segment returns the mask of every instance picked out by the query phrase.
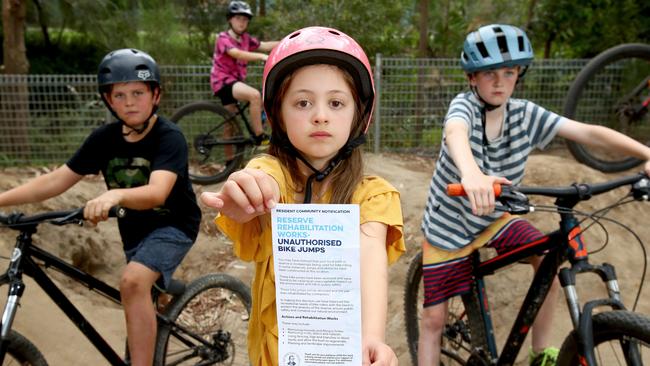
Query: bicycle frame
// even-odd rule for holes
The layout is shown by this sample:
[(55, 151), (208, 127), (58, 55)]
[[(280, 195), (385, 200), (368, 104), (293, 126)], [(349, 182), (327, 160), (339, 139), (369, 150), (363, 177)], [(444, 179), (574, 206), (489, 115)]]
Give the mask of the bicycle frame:
[(42, 261), (45, 267), (51, 267), (116, 303), (121, 304), (119, 291), (102, 281), (76, 268), (36, 246), (32, 244), (31, 232), (21, 231), (16, 241), (16, 245), (13, 251), (8, 271), (0, 277), (0, 285), (9, 284), (8, 299), (2, 317), (0, 344), (0, 365), (4, 361), (6, 349), (6, 337), (11, 327), (21, 297), (25, 287), (22, 277), (23, 274), (32, 277), (35, 281), (77, 327), (111, 365), (127, 365), (127, 364), (68, 299), (58, 286), (53, 282), (34, 260), (35, 259)]
[[(25, 285), (22, 278), (23, 274), (32, 277), (35, 281), (63, 312), (77, 327), (110, 364), (114, 366), (124, 366), (128, 365), (107, 342), (73, 304), (68, 300), (66, 296), (41, 267), (52, 268), (119, 305), (121, 301), (119, 290), (92, 276), (33, 244), (31, 235), (36, 232), (37, 222), (20, 229), (7, 271), (0, 276), (0, 285), (9, 284), (8, 296), (0, 325), (0, 364), (2, 364), (7, 350), (7, 338), (12, 326)], [(158, 325), (171, 326), (171, 334), (180, 341), (187, 344), (191, 344), (188, 337), (206, 346), (210, 346), (209, 342), (157, 312), (156, 316)], [(40, 260), (42, 264), (38, 263), (34, 260)]]
[[(591, 332), (592, 312), (596, 307), (609, 306), (618, 310), (626, 309), (621, 301), (614, 267), (608, 264), (593, 265), (588, 262), (588, 255), (580, 234), (578, 222), (572, 213), (562, 213), (561, 218), (561, 229), (555, 231), (538, 240), (531, 242), (505, 254), (480, 262), (476, 253), (474, 257), (475, 263), (474, 271), (476, 291), (479, 297), (480, 313), (486, 330), (488, 350), (492, 363), (498, 365), (512, 365), (520, 351), (524, 341), (548, 293), (560, 266), (568, 260), (572, 265), (568, 268), (562, 268), (558, 275), (566, 297), (574, 328), (578, 331), (580, 352), (587, 365), (595, 364), (594, 346), (593, 337)], [(494, 274), (498, 270), (539, 253), (546, 253), (533, 279), (501, 353), (498, 353), (491, 318), (484, 277)], [(581, 311), (577, 294), (575, 289), (576, 275), (584, 272), (597, 273), (607, 285), (609, 298), (593, 300), (586, 303)], [(573, 207), (575, 203), (567, 205), (557, 204), (562, 207)]]
[[(232, 114), (228, 119), (224, 120), (224, 124), (225, 123), (235, 120), (239, 116), (240, 116), (247, 131), (249, 137), (229, 138), (225, 139), (204, 141), (203, 144), (210, 147), (214, 146), (225, 145), (245, 145), (254, 144), (254, 140), (249, 136), (254, 136), (255, 134), (251, 125), (244, 112), (248, 109), (249, 103), (245, 103), (243, 106), (239, 103), (236, 102), (237, 112)], [(212, 130), (208, 131), (211, 133), (215, 131), (219, 126), (215, 126)]]

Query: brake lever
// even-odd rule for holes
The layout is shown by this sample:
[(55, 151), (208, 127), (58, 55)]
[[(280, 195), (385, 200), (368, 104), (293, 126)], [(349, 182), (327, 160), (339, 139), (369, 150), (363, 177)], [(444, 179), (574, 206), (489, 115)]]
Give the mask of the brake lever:
[(526, 214), (534, 211), (534, 206), (530, 205), (528, 197), (524, 194), (514, 190), (506, 189), (504, 185), (504, 189), (498, 197), (497, 200), (502, 206), (497, 206), (499, 211), (508, 212), (514, 214)]
[(647, 178), (643, 178), (632, 185), (631, 193), (634, 199), (642, 201), (648, 201), (650, 198), (650, 180)]
[(83, 226), (84, 219), (83, 216), (83, 206), (73, 211), (67, 216), (51, 220), (50, 223), (56, 225), (65, 225), (71, 223), (73, 223), (79, 226)]

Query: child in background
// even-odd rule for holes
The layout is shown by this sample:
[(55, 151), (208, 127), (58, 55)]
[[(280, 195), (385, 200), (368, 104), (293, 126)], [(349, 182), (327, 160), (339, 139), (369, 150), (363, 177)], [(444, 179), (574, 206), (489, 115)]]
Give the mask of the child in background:
[[(422, 226), (426, 240), (423, 244), (424, 309), (421, 320), (418, 353), (419, 366), (439, 365), (441, 337), (447, 312), (447, 299), (469, 291), (471, 279), (471, 252), (487, 244), (501, 254), (516, 248), (517, 244), (540, 238), (543, 234), (525, 220), (495, 212), (494, 183), (518, 185), (522, 181), (526, 161), (533, 148), (543, 149), (556, 135), (587, 145), (603, 147), (646, 160), (650, 159), (650, 148), (618, 132), (601, 126), (585, 124), (562, 117), (529, 101), (511, 98), (516, 84), (533, 60), (533, 51), (528, 38), (522, 30), (514, 26), (494, 24), (482, 27), (466, 36), (460, 63), (468, 78), (470, 90), (456, 96), (450, 105), (445, 121), (442, 145), (430, 188)], [(558, 350), (549, 347), (553, 313), (559, 285), (556, 279), (534, 323), (529, 361), (531, 365), (555, 365)], [(446, 193), (447, 184), (461, 181), (468, 197), (449, 197)], [(543, 257), (533, 257), (530, 262), (536, 271)], [(488, 239), (480, 234), (487, 229), (496, 234)], [(645, 171), (650, 173), (650, 163), (645, 163)]]
[(39, 202), (65, 192), (87, 175), (102, 173), (108, 190), (99, 196), (87, 202), (84, 209), (84, 218), (92, 223), (107, 220), (109, 209), (117, 205), (131, 210), (118, 223), (127, 261), (119, 286), (125, 313), (128, 344), (132, 366), (152, 366), (157, 325), (151, 290), (156, 281), (163, 288), (169, 285), (173, 273), (192, 246), (197, 236), (201, 214), (188, 176), (188, 148), (183, 134), (175, 124), (155, 114), (161, 97), (160, 76), (158, 67), (152, 56), (134, 49), (122, 49), (108, 53), (99, 65), (98, 86), (102, 100), (118, 121), (103, 125), (94, 130), (66, 164), (23, 185), (0, 194), (0, 206)]
[(218, 34), (213, 55), (213, 64), (210, 76), (210, 82), (214, 94), (220, 98), (224, 107), (233, 113), (237, 113), (236, 102), (241, 101), (250, 102), (250, 118), (257, 145), (268, 142), (268, 137), (264, 132), (262, 124), (262, 99), (260, 93), (257, 89), (246, 84), (247, 62), (252, 61), (267, 61), (268, 55), (261, 52), (268, 52), (276, 46), (278, 41), (261, 42), (246, 32), (249, 23), (253, 16), (250, 6), (245, 1), (230, 1), (227, 12), (228, 30)]
[(363, 176), (362, 153), (357, 147), (363, 143), (370, 123), (375, 95), (372, 73), (367, 57), (360, 46), (349, 36), (334, 29), (319, 27), (308, 27), (289, 34), (271, 53), (264, 70), (264, 104), (272, 129), (272, 137), (268, 153), (249, 162), (246, 168), (231, 175), (218, 193), (203, 193), (200, 200), (220, 211), (215, 224), (234, 241), (234, 251), (241, 259), (255, 262), (256, 272), (253, 287), (253, 306), (249, 329), (249, 354), (252, 365), (278, 365), (278, 343), (270, 209), (277, 203), (332, 203), (359, 204), (361, 214), (361, 285), (363, 365), (397, 365), (397, 358), (385, 341), (388, 290), (387, 265), (397, 259), (405, 250), (402, 232), (403, 225), (398, 191), (382, 178), (374, 176)]

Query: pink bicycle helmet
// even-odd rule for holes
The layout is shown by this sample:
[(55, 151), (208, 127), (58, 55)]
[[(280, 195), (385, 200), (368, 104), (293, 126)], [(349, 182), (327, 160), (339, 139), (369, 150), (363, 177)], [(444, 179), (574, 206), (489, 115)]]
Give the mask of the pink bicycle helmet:
[(264, 109), (271, 118), (271, 108), (280, 84), (286, 75), (301, 67), (314, 64), (330, 64), (335, 65), (349, 72), (354, 80), (361, 99), (367, 106), (363, 116), (365, 123), (364, 133), (366, 133), (370, 124), (374, 103), (375, 92), (372, 72), (368, 58), (362, 48), (355, 40), (344, 33), (332, 28), (314, 26), (298, 30), (285, 37), (271, 52), (265, 64), (263, 75), (263, 91)]

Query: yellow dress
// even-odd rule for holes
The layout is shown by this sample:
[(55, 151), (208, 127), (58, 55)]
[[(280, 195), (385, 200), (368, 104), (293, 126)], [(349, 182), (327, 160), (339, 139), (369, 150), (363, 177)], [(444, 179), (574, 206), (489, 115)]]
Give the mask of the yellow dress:
[[(271, 218), (269, 213), (243, 224), (238, 223), (224, 216), (217, 216), (215, 222), (222, 232), (233, 241), (234, 253), (242, 260), (255, 262), (256, 271), (252, 287), (252, 310), (249, 322), (248, 347), (250, 361), (252, 366), (278, 366), (278, 328), (276, 315), (275, 280), (273, 264)], [(406, 251), (402, 232), (403, 222), (399, 196), (399, 192), (384, 179), (376, 176), (368, 176), (363, 178), (353, 195), (352, 203), (360, 206), (360, 224), (375, 221), (388, 225), (386, 247), (389, 264), (394, 262)], [(274, 178), (280, 186), (280, 203), (295, 203), (290, 176), (281, 166), (278, 160), (269, 156), (263, 156), (249, 161), (248, 167), (262, 169)]]

